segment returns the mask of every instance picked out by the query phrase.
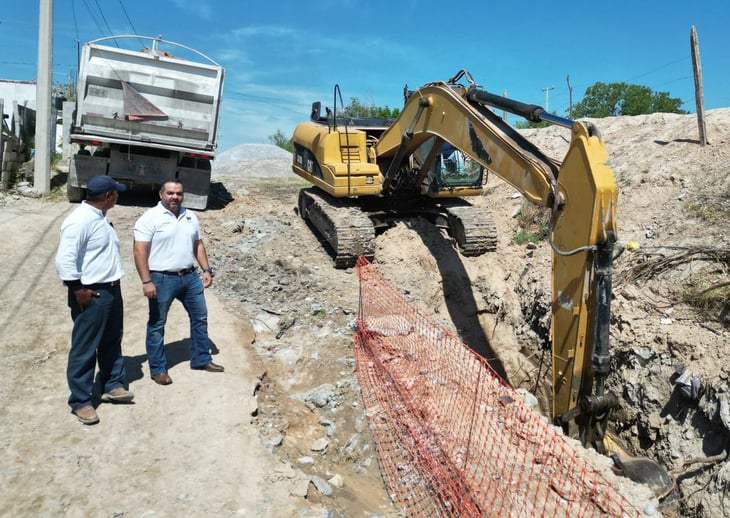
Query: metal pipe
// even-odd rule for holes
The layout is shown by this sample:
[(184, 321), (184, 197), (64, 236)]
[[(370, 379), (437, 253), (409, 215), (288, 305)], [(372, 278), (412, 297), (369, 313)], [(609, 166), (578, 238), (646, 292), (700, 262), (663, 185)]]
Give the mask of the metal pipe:
[(466, 96), (470, 101), (499, 108), (523, 117), (532, 122), (538, 122), (545, 121), (557, 125), (569, 128), (574, 124), (573, 120), (550, 114), (541, 107), (537, 105), (524, 103), (488, 92), (484, 90), (474, 89), (470, 89)]
[(546, 121), (552, 124), (568, 128), (571, 128), (575, 121), (571, 119), (566, 118), (551, 114), (546, 111), (542, 111), (539, 116), (542, 121)]
[(603, 392), (603, 383), (610, 370), (609, 336), (611, 295), (612, 287), (612, 268), (615, 238), (612, 232), (608, 232), (607, 239), (599, 244), (595, 258), (594, 274), (596, 278), (595, 311), (594, 347), (592, 361), (593, 372), (596, 378), (596, 394), (600, 396)]

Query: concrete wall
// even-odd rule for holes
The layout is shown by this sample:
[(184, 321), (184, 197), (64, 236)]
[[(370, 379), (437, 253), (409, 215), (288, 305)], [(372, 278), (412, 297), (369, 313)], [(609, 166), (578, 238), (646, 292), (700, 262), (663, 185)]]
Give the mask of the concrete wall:
[(8, 188), (19, 168), (27, 158), (27, 151), (19, 137), (20, 129), (24, 122), (16, 119), (19, 114), (18, 107), (25, 107), (35, 112), (36, 106), (36, 83), (29, 81), (0, 80), (0, 97), (3, 107), (3, 113), (9, 116), (4, 120), (7, 131), (0, 140), (2, 148), (0, 163), (1, 178), (0, 183), (0, 189), (4, 190)]
[(36, 109), (36, 83), (29, 81), (18, 81), (4, 80), (0, 79), (0, 99), (4, 99), (5, 108), (5, 112), (10, 114), (8, 108), (13, 106), (13, 102), (17, 102), (18, 105), (25, 106), (34, 110)]

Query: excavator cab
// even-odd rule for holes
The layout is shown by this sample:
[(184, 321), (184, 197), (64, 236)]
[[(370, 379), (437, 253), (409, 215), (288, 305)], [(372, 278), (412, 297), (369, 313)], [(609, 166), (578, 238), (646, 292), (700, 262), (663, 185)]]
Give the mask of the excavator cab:
[(421, 183), (421, 194), (428, 196), (438, 193), (451, 193), (458, 188), (464, 188), (481, 189), (484, 183), (484, 167), (472, 159), (462, 151), (448, 142), (436, 137), (431, 137), (418, 147), (412, 156), (413, 165), (409, 168), (414, 171), (423, 170), (427, 171)]
[(476, 186), (481, 185), (483, 181), (483, 174), (484, 170), (483, 166), (472, 160), (460, 150), (448, 143), (444, 143), (438, 155), (436, 166), (439, 170), (439, 175), (443, 186), (459, 185)]

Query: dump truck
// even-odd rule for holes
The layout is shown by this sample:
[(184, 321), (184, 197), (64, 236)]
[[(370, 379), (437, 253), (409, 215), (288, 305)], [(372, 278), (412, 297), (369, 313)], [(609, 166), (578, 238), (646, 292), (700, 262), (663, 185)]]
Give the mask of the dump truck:
[[(206, 208), (210, 186), (211, 164), (216, 152), (224, 76), (224, 68), (197, 50), (156, 37), (123, 35), (97, 39), (83, 45), (80, 61), (75, 112), (69, 136), (72, 148), (67, 187), (68, 201), (79, 202), (84, 198), (87, 179), (97, 175), (108, 175), (132, 188), (156, 190), (167, 178), (176, 177), (185, 185), (186, 207), (202, 210)], [(142, 46), (141, 50), (128, 50), (123, 47)]]

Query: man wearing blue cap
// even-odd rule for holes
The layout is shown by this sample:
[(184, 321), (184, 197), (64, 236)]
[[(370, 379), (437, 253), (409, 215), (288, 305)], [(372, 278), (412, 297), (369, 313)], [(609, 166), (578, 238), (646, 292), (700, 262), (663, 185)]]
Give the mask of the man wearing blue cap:
[(67, 367), (67, 379), (71, 394), (68, 401), (74, 415), (84, 424), (91, 425), (99, 422), (92, 396), (96, 363), (99, 367), (99, 379), (103, 393), (101, 402), (130, 403), (135, 396), (125, 388), (125, 372), (121, 346), (123, 327), (123, 303), (119, 280), (124, 276), (118, 235), (106, 217), (106, 212), (116, 204), (119, 192), (126, 190), (126, 186), (107, 176), (94, 176), (87, 181), (87, 199), (67, 217), (61, 225), (59, 245), (55, 260), (57, 272), (68, 289), (68, 304), (73, 322), (73, 327)]

